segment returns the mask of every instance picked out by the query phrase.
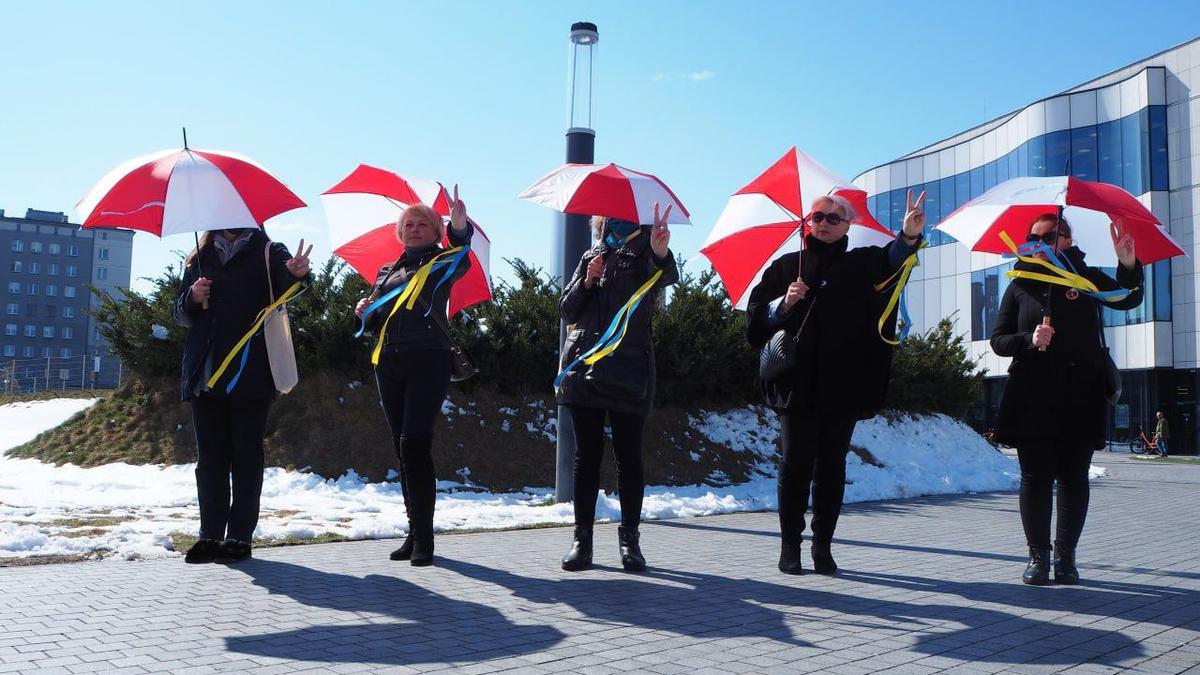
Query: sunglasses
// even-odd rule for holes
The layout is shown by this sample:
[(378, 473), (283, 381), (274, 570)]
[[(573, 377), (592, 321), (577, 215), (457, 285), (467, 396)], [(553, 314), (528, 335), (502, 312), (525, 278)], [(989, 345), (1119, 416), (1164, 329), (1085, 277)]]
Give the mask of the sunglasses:
[(1026, 242), (1041, 242), (1050, 245), (1054, 245), (1060, 238), (1065, 239), (1070, 239), (1070, 235), (1065, 233), (1061, 233), (1057, 231), (1050, 231), (1043, 234), (1029, 233), (1026, 238)]
[(813, 211), (809, 217), (809, 221), (819, 224), (826, 220), (832, 226), (837, 226), (844, 222), (849, 222), (849, 220), (835, 213), (826, 214), (826, 213), (819, 211)]

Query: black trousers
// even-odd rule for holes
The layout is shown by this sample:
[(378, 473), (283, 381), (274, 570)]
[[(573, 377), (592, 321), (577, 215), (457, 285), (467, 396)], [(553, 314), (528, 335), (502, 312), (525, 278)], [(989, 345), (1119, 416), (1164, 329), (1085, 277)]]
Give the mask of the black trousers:
[(781, 532), (784, 541), (799, 545), (804, 528), (811, 487), (813, 512), (812, 519), (812, 541), (815, 546), (828, 548), (832, 540), (844, 498), (847, 454), (852, 433), (857, 422), (854, 418), (803, 413), (785, 412), (780, 416), (782, 444), (778, 478), (778, 508)]
[(411, 534), (432, 537), (436, 489), (435, 469), (431, 451), (435, 425), (440, 418), (450, 379), (451, 367), (449, 351), (421, 350), (383, 354), (375, 371), (377, 385), (384, 414), (390, 428), (394, 447), (399, 464), (400, 481)]
[(1057, 483), (1057, 506), (1058, 516), (1054, 543), (1061, 549), (1075, 549), (1085, 524), (1090, 496), (1088, 472), (1094, 451), (1085, 442), (1045, 441), (1026, 444), (1018, 448), (1021, 476), (1019, 501), (1023, 527), (1029, 548), (1050, 549), (1050, 540), (1054, 484)]
[(267, 414), (273, 399), (241, 399), (204, 393), (191, 399), (192, 418), (198, 450), (196, 471), (197, 490), (201, 521), (199, 538), (221, 540), (227, 538), (250, 543), (257, 526), (265, 460), (264, 442)]
[(622, 413), (595, 408), (571, 405), (570, 409), (576, 445), (573, 470), (575, 523), (578, 528), (592, 529), (595, 518), (596, 503), (599, 491), (599, 474), (604, 452), (604, 427), (606, 414), (610, 423), (617, 469), (619, 497), (621, 508), (621, 524), (627, 528), (638, 528), (644, 493), (644, 473), (642, 457), (642, 437), (646, 416), (629, 413)]

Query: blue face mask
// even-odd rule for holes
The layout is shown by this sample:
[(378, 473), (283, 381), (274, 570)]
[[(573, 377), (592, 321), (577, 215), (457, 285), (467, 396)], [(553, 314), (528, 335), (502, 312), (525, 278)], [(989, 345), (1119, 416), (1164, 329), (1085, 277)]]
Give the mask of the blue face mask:
[(620, 247), (629, 237), (641, 228), (638, 224), (627, 221), (616, 219), (609, 219), (607, 226), (608, 232), (605, 237), (605, 241), (611, 248), (616, 249)]

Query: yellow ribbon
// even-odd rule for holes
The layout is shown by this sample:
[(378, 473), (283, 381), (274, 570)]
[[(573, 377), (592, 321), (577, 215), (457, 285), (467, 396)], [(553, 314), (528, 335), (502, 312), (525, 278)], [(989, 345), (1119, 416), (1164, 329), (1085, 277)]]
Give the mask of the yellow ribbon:
[(663, 275), (663, 271), (660, 269), (632, 295), (629, 301), (619, 310), (615, 320), (621, 321), (621, 327), (619, 333), (602, 349), (584, 359), (583, 363), (590, 366), (611, 353), (618, 348), (627, 330), (630, 317), (642, 299), (653, 287)]
[(412, 311), (435, 263), (439, 260), (457, 253), (463, 247), (459, 246), (447, 250), (434, 257), (417, 271), (403, 292), (398, 296), (380, 330), (378, 339), (371, 356), (372, 365), (378, 365), (381, 353), (386, 337), (388, 324), (403, 304), (407, 309)]
[(207, 382), (206, 387), (212, 389), (234, 359), (248, 341), (254, 337), (268, 317), (278, 308), (293, 298), (302, 289), (302, 282), (296, 282), (287, 289), (278, 299), (259, 312), (252, 326), (241, 338), (225, 357), (220, 366), (213, 374)]
[[(1012, 251), (1019, 261), (1039, 265), (1049, 270), (1053, 274), (1047, 274), (1025, 270), (1011, 270), (1005, 273), (1011, 278), (1019, 278), (1059, 285), (1089, 293), (1103, 293), (1094, 282), (1076, 273), (1060, 268), (1045, 260), (1019, 254), (1018, 248), (1007, 232), (1001, 231), (999, 235), (1001, 239)], [(1129, 290), (1122, 296), (1105, 300), (1110, 302), (1128, 296)]]
[[(915, 250), (894, 274), (884, 281), (875, 285), (876, 292), (880, 292), (895, 281), (895, 287), (889, 300), (878, 322), (878, 332), (880, 337), (884, 342), (894, 346), (901, 344), (899, 339), (894, 340), (887, 338), (884, 334), (884, 329), (888, 318), (899, 302), (912, 271), (920, 263)], [(926, 247), (926, 242), (922, 242), (918, 249)]]

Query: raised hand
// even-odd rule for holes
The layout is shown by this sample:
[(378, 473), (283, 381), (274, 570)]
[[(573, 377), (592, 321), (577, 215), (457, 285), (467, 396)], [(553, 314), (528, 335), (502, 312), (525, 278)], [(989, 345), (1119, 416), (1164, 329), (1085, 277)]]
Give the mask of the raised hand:
[(461, 232), (465, 230), (467, 213), (465, 203), (460, 199), (457, 184), (455, 184), (453, 190), (453, 197), (450, 210), (451, 226), (456, 232)]
[(584, 283), (586, 288), (592, 288), (598, 279), (602, 277), (604, 268), (604, 261), (602, 256), (597, 255), (591, 259), (587, 267)]
[(666, 258), (669, 253), (668, 247), (671, 234), (667, 224), (667, 220), (674, 205), (669, 205), (660, 217), (660, 205), (656, 202), (654, 206), (654, 222), (651, 233), (651, 247), (656, 257), (660, 259)]
[(1110, 230), (1116, 254), (1121, 266), (1131, 270), (1135, 268), (1137, 263), (1134, 239), (1125, 229), (1123, 219), (1118, 217), (1110, 225)]
[(923, 210), (923, 204), (927, 193), (923, 190), (914, 203), (911, 188), (907, 190), (906, 203), (906, 213), (903, 222), (903, 233), (910, 238), (914, 238), (920, 235), (924, 228), (925, 224), (925, 214)]
[(310, 244), (306, 252), (304, 245), (304, 240), (302, 239), (297, 249), (296, 255), (289, 259), (285, 264), (290, 273), (297, 278), (302, 278), (308, 275), (310, 268), (309, 259), (313, 246)]

